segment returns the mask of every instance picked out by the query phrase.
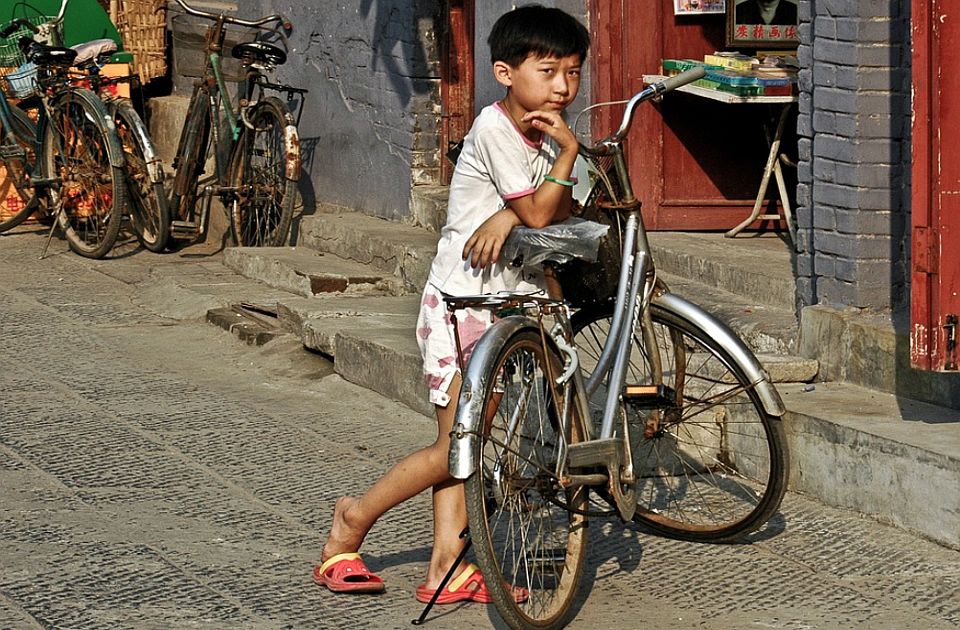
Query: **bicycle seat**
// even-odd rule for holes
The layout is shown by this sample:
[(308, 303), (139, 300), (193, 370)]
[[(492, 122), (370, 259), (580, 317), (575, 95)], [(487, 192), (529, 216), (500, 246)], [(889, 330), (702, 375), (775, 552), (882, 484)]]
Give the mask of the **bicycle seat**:
[(77, 51), (78, 54), (74, 62), (78, 66), (90, 61), (109, 55), (117, 50), (117, 44), (113, 40), (104, 38), (105, 39), (97, 39), (72, 46), (71, 48)]
[(286, 53), (278, 47), (268, 43), (255, 41), (237, 44), (232, 48), (232, 57), (248, 62), (252, 62), (267, 63), (276, 66), (284, 64), (287, 59)]
[(21, 47), (26, 58), (39, 66), (55, 66), (68, 67), (72, 65), (77, 56), (77, 51), (70, 48), (48, 46), (32, 41), (25, 45), (21, 40)]

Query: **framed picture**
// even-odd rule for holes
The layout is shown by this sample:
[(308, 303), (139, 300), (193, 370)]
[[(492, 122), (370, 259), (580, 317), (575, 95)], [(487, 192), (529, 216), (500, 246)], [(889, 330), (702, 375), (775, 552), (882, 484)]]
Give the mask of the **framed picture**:
[(797, 33), (798, 17), (797, 0), (728, 0), (726, 6), (726, 43), (727, 47), (756, 48), (795, 48), (799, 42)]
[(674, 14), (676, 15), (721, 14), (725, 12), (725, 7), (729, 0), (674, 0)]

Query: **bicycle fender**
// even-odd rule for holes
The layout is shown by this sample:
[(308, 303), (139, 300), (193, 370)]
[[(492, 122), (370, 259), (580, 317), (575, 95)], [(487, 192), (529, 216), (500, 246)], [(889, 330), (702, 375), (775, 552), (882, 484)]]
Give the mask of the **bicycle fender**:
[(736, 362), (736, 366), (755, 387), (765, 411), (774, 417), (782, 417), (786, 411), (779, 393), (770, 381), (769, 376), (753, 353), (735, 333), (712, 315), (698, 306), (676, 295), (669, 293), (664, 293), (652, 299), (652, 304), (701, 330), (730, 354)]
[(126, 158), (121, 143), (117, 134), (116, 127), (112, 115), (107, 109), (102, 100), (90, 90), (83, 88), (77, 88), (70, 93), (75, 96), (88, 102), (92, 110), (98, 110), (108, 131), (106, 135), (108, 143), (107, 151), (109, 160), (112, 167), (121, 168), (126, 168)]
[(298, 131), (295, 124), (287, 124), (284, 129), (285, 165), (285, 175), (287, 180), (294, 181), (299, 181), (301, 169), (300, 142)]
[(496, 321), (483, 335), (476, 345), (463, 374), (459, 401), (451, 434), (448, 458), (448, 470), (455, 479), (465, 479), (475, 472), (475, 464), (472, 454), (479, 440), (480, 422), (484, 415), (484, 395), (487, 389), (489, 379), (496, 375), (485, 373), (486, 366), (493, 361), (505, 342), (515, 333), (527, 327), (538, 330), (536, 320), (520, 315), (512, 315)]
[[(164, 181), (164, 175), (160, 158), (156, 153), (155, 149), (145, 124), (141, 126), (135, 125), (130, 129), (137, 137), (144, 154), (146, 165), (152, 182), (156, 183)], [(125, 108), (134, 109), (131, 101), (121, 98), (116, 98), (111, 100), (110, 105), (118, 109)], [(134, 110), (134, 115), (138, 116)]]

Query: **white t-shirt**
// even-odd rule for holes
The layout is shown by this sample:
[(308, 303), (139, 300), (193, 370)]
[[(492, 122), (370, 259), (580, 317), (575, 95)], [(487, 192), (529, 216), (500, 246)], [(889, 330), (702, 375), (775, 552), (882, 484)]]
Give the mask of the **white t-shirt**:
[(482, 110), (467, 135), (451, 181), (446, 224), (442, 230), (437, 252), (430, 271), (429, 282), (445, 293), (453, 295), (470, 295), (503, 291), (530, 291), (543, 289), (542, 277), (512, 267), (501, 258), (499, 262), (482, 270), (470, 268), (470, 261), (461, 260), (464, 244), (479, 226), (513, 199), (533, 194), (549, 172), (558, 153), (555, 143), (546, 135), (541, 142), (532, 142), (523, 135), (498, 102)]

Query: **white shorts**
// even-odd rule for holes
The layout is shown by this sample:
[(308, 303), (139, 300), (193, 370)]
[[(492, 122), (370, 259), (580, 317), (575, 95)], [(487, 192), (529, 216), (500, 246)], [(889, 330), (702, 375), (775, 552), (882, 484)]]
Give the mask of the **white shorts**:
[(445, 408), (450, 402), (448, 390), (455, 374), (460, 373), (461, 365), (457, 358), (457, 346), (452, 316), (456, 316), (462, 354), (462, 365), (466, 366), (475, 345), (493, 321), (493, 314), (491, 310), (470, 308), (448, 311), (441, 292), (429, 282), (424, 289), (416, 329), (417, 340), (423, 359), (423, 369), (431, 403)]

